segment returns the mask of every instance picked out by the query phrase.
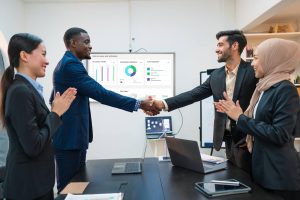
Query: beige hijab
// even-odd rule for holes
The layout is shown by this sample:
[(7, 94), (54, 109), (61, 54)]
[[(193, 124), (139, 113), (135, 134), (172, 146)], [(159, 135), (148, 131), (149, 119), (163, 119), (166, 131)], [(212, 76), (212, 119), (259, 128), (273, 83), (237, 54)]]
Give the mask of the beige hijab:
[[(281, 81), (286, 80), (290, 80), (290, 76), (296, 69), (297, 65), (300, 61), (300, 45), (293, 41), (276, 38), (268, 39), (257, 46), (256, 53), (261, 63), (264, 73), (264, 77), (260, 79), (253, 94), (248, 107), (244, 114), (249, 117), (253, 117), (254, 108), (260, 96), (261, 92), (268, 90), (271, 86)], [(252, 152), (253, 142), (253, 136), (247, 135), (246, 141), (249, 152)]]

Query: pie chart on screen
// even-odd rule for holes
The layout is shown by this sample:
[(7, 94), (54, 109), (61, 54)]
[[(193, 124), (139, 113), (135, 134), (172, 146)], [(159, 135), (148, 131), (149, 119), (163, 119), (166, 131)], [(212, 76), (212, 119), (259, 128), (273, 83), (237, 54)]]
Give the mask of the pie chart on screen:
[(137, 71), (135, 66), (131, 65), (130, 65), (126, 67), (125, 70), (125, 74), (130, 77), (133, 77), (136, 73)]

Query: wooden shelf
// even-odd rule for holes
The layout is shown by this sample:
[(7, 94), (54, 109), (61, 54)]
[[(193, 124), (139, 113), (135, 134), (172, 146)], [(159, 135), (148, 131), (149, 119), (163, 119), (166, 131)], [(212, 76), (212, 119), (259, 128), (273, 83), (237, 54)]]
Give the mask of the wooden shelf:
[(300, 84), (295, 84), (296, 87), (298, 92), (300, 98)]
[(277, 37), (282, 38), (295, 38), (299, 37), (300, 39), (300, 32), (288, 32), (286, 33), (245, 33), (245, 36), (249, 39), (260, 38), (264, 38), (264, 39)]
[[(245, 33), (245, 35), (248, 41), (248, 45), (254, 49), (255, 49), (257, 45), (258, 45), (263, 41), (270, 38), (279, 38), (286, 39), (294, 41), (300, 41), (300, 32), (288, 32), (284, 33)], [(244, 59), (249, 62), (250, 62), (254, 59), (251, 57), (245, 57), (247, 55), (246, 52), (246, 47), (243, 53), (244, 57), (243, 58)]]

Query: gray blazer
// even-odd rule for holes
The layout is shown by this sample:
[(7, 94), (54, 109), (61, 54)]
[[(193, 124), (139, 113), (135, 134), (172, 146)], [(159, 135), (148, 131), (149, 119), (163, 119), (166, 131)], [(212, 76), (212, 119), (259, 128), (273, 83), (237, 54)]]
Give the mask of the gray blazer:
[(254, 180), (265, 188), (277, 190), (300, 190), (300, 158), (294, 146), (294, 136), (299, 135), (300, 129), (295, 126), (300, 125), (300, 103), (298, 94), (296, 89), (292, 83), (288, 81), (283, 81), (274, 85), (264, 93), (257, 107), (255, 119), (246, 117), (245, 115), (241, 115), (238, 120), (237, 125), (241, 130), (254, 136), (254, 143), (252, 155), (252, 172)]
[[(202, 84), (191, 90), (167, 99), (165, 100), (168, 105), (169, 111), (200, 101), (212, 95), (215, 102), (223, 98), (223, 92), (226, 91), (226, 77), (225, 66), (222, 67), (214, 70), (207, 80)], [(238, 71), (235, 86), (233, 97), (233, 101), (239, 100), (242, 108), (244, 110), (247, 108), (254, 90), (256, 86), (257, 80), (254, 75), (253, 67), (248, 63), (242, 60), (241, 60)], [(227, 119), (227, 115), (220, 113), (215, 111), (213, 144), (216, 150), (220, 150), (223, 140), (224, 132)], [(232, 121), (231, 126), (231, 130), (232, 138), (236, 144), (245, 140), (246, 134), (241, 132), (236, 129), (235, 121)]]
[(3, 127), (2, 129), (2, 125), (0, 124), (1, 128), (0, 126), (0, 167), (4, 167), (6, 163), (6, 158), (8, 150), (8, 138), (6, 130)]

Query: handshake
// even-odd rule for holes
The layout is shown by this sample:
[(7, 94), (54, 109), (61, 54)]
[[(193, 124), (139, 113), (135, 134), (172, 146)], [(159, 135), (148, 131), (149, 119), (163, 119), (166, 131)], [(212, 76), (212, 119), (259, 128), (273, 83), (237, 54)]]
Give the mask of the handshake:
[(154, 116), (159, 114), (164, 108), (165, 110), (165, 103), (164, 105), (163, 101), (159, 100), (155, 100), (151, 98), (150, 98), (146, 100), (142, 100), (141, 103), (140, 107), (144, 112), (146, 114), (150, 116)]

